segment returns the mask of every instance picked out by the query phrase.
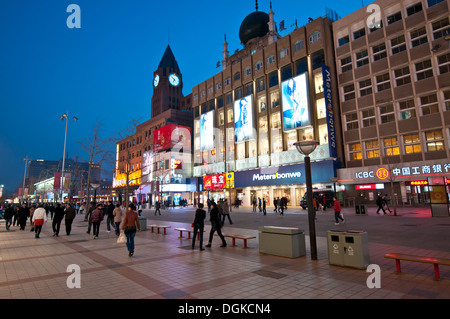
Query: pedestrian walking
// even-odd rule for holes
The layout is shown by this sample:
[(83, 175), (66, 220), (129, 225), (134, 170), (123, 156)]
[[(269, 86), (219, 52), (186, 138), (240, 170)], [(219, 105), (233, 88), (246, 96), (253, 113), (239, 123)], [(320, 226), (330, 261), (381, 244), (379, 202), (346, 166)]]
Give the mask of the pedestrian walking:
[(95, 202), (91, 202), (89, 209), (86, 212), (85, 217), (85, 221), (89, 222), (88, 223), (87, 235), (88, 234), (90, 234), (91, 228), (92, 227), (91, 216), (92, 213), (95, 208), (96, 204)]
[(128, 211), (125, 214), (122, 225), (121, 229), (127, 237), (127, 241), (126, 245), (129, 253), (129, 257), (132, 257), (134, 253), (134, 240), (136, 232), (136, 231), (140, 231), (140, 227), (139, 220), (137, 213), (135, 211), (135, 205), (131, 203), (128, 207)]
[(262, 212), (262, 202), (260, 197), (258, 197), (258, 207), (260, 212)]
[(115, 207), (112, 201), (107, 202), (109, 203), (107, 207), (106, 206), (107, 228), (107, 232), (110, 232), (111, 228), (111, 225), (114, 229), (115, 228), (113, 211), (114, 211)]
[(160, 211), (160, 207), (161, 205), (159, 201), (156, 201), (155, 204), (155, 216), (158, 212), (159, 214), (160, 215), (161, 215)]
[(13, 209), (11, 204), (9, 204), (4, 213), (3, 217), (5, 220), (5, 222), (6, 230), (10, 231), (10, 227), (12, 223), (12, 219), (14, 215), (14, 209)]
[(26, 223), (28, 216), (29, 218), (30, 210), (25, 202), (23, 203), (21, 208), (20, 208), (18, 216), (19, 220), (20, 231), (21, 230), (25, 230)]
[(264, 197), (262, 202), (263, 208), (262, 207), (263, 210), (263, 215), (266, 215), (266, 200)]
[(32, 218), (34, 224), (35, 230), (35, 238), (39, 238), (42, 228), (42, 227), (47, 220), (47, 215), (46, 211), (43, 206), (43, 204), (39, 204), (37, 209), (35, 211)]
[(141, 216), (142, 210), (142, 205), (143, 204), (139, 203), (138, 208), (138, 215)]
[(256, 198), (257, 197), (253, 198), (253, 203), (252, 201), (253, 207), (253, 212), (256, 212), (256, 208), (257, 202)]
[(195, 249), (195, 240), (196, 242), (197, 232), (199, 235), (199, 247), (200, 251), (206, 250), (203, 247), (203, 241), (204, 225), (204, 221), (206, 217), (206, 213), (204, 209), (203, 210), (204, 205), (201, 203), (199, 203), (195, 215), (193, 223), (193, 234), (192, 245), (192, 249)]
[(313, 208), (314, 218), (316, 221), (317, 217), (316, 219), (317, 206), (317, 202), (316, 198), (313, 198)]
[(219, 247), (224, 247), (228, 246), (223, 235), (221, 231), (221, 223), (219, 215), (219, 211), (216, 203), (214, 201), (212, 204), (212, 208), (210, 214), (211, 229), (208, 244), (204, 247), (211, 247), (212, 242), (214, 233), (217, 231), (217, 232), (219, 236), (222, 241), (222, 245)]
[(339, 225), (339, 220), (343, 221), (341, 222), (344, 223), (345, 223), (345, 219), (342, 216), (341, 211), (341, 207), (340, 202), (335, 198), (337, 197), (333, 197), (334, 205), (335, 221), (335, 225)]
[(54, 236), (58, 237), (59, 236), (60, 226), (62, 221), (64, 217), (64, 209), (59, 202), (57, 205), (55, 209), (53, 218), (52, 223), (53, 236), (56, 237)]
[(388, 210), (390, 214), (391, 213), (393, 212), (390, 210), (389, 205), (390, 198), (388, 194), (385, 194), (384, 198), (383, 196), (383, 203), (385, 206), (385, 210)]
[(30, 232), (33, 232), (34, 230), (34, 225), (32, 219), (33, 214), (36, 208), (34, 204), (32, 206), (31, 204), (30, 211), (29, 219), (30, 221)]
[(114, 220), (115, 226), (115, 232), (118, 237), (120, 234), (120, 224), (122, 220), (122, 217), (123, 213), (119, 203), (117, 203), (113, 211)]
[(278, 198), (278, 204), (280, 216), (284, 215), (284, 206), (282, 198)]
[(66, 235), (68, 235), (69, 236), (71, 232), (72, 226), (73, 221), (76, 216), (76, 209), (69, 203), (65, 211), (65, 223)]
[(19, 215), (20, 207), (18, 206), (16, 206), (14, 210), (13, 221), (13, 226), (16, 226), (16, 223), (18, 227), (19, 225)]
[(383, 199), (380, 193), (377, 197), (376, 202), (376, 206), (377, 204), (378, 208), (376, 212), (378, 215), (380, 210), (381, 209), (385, 215), (386, 213), (386, 212), (383, 206)]
[(78, 213), (79, 211), (79, 213), (84, 215), (86, 206), (85, 205), (83, 202), (80, 206)]
[(99, 234), (99, 231), (101, 222), (104, 218), (104, 216), (102, 208), (103, 204), (99, 203), (96, 208), (92, 211), (90, 218), (92, 224), (93, 234), (93, 239), (94, 239), (98, 238)]
[(222, 209), (223, 213), (222, 218), (222, 225), (224, 225), (224, 222), (226, 218), (227, 217), (229, 221), (230, 225), (233, 224), (233, 223), (230, 217), (230, 211), (229, 206), (227, 200), (228, 199), (225, 199), (222, 205)]
[(274, 212), (277, 212), (278, 201), (274, 196), (273, 202), (275, 209), (274, 207)]

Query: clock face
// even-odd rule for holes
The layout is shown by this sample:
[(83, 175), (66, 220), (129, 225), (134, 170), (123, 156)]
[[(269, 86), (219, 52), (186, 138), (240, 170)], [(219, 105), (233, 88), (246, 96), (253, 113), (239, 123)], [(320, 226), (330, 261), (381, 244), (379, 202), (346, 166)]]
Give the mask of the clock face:
[(154, 79), (154, 87), (157, 87), (159, 83), (159, 75), (156, 75)]
[(169, 80), (170, 84), (174, 86), (178, 86), (180, 82), (180, 81), (177, 75), (173, 74), (172, 73), (169, 77)]

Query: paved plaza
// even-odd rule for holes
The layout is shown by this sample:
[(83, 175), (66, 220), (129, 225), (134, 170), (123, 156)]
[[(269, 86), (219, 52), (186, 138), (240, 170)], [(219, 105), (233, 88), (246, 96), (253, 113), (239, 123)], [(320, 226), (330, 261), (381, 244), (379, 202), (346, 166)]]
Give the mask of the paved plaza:
[[(144, 210), (142, 215), (147, 218), (147, 224), (171, 225), (166, 235), (148, 230), (137, 233), (135, 255), (129, 258), (125, 244), (117, 244), (114, 231), (106, 232), (106, 221), (102, 222), (99, 238), (95, 239), (86, 233), (87, 225), (80, 214), (76, 216), (70, 237), (66, 235), (63, 220), (59, 237), (52, 237), (51, 221), (44, 225), (40, 238), (36, 240), (28, 225), (25, 231), (20, 231), (17, 225), (7, 232), (1, 223), (0, 236), (0, 299), (221, 299), (243, 301), (247, 300), (315, 299), (450, 299), (450, 267), (441, 265), (441, 280), (435, 280), (433, 266), (429, 264), (402, 262), (402, 274), (396, 274), (395, 261), (383, 257), (388, 252), (399, 252), (450, 258), (450, 218), (432, 218), (429, 208), (399, 207), (397, 216), (375, 214), (375, 208), (371, 207), (367, 216), (356, 216), (352, 208), (343, 209), (346, 223), (335, 227), (332, 210), (318, 212), (316, 224), (318, 255), (318, 260), (310, 260), (307, 213), (300, 208), (289, 208), (283, 216), (276, 215), (269, 207), (266, 216), (247, 207), (233, 208), (231, 215), (233, 225), (225, 221), (224, 232), (253, 235), (257, 238), (248, 241), (248, 248), (244, 248), (241, 240), (236, 241), (237, 246), (233, 247), (229, 238), (227, 248), (220, 248), (220, 238), (215, 237), (211, 247), (203, 251), (191, 248), (191, 241), (186, 238), (179, 238), (180, 233), (173, 229), (179, 227), (191, 228), (194, 212), (192, 207), (164, 209), (161, 216), (155, 216), (153, 210)], [(329, 264), (326, 231), (337, 230), (363, 230), (368, 233), (370, 257), (370, 263), (378, 265), (381, 270), (381, 288), (369, 288), (366, 281), (371, 274), (363, 270)], [(304, 229), (306, 236), (306, 256), (291, 258), (263, 254), (258, 251), (258, 231), (259, 226), (289, 226)], [(70, 267), (78, 267), (80, 288), (67, 286), (75, 282), (73, 275), (78, 273)], [(209, 235), (210, 224), (207, 217), (205, 237), (205, 243)]]

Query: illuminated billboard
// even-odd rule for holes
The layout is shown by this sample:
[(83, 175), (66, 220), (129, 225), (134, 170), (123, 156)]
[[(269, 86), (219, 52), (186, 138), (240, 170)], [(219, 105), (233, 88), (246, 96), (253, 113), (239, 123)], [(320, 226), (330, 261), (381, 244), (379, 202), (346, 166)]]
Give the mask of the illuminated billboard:
[(213, 110), (206, 113), (200, 115), (200, 138), (201, 150), (210, 150), (214, 149), (214, 110)]
[(154, 131), (154, 147), (155, 151), (160, 151), (162, 150), (176, 148), (188, 150), (191, 149), (191, 141), (192, 129), (189, 127), (172, 124), (170, 124)]
[(310, 125), (311, 123), (309, 111), (309, 103), (308, 88), (307, 73), (303, 73), (303, 74), (288, 80), (281, 83), (282, 97), (283, 125), (283, 129), (284, 131), (298, 128), (299, 127)]
[(235, 142), (240, 142), (252, 139), (255, 139), (254, 134), (255, 130), (254, 126), (253, 109), (253, 95), (249, 95), (234, 102), (234, 110), (235, 132)]

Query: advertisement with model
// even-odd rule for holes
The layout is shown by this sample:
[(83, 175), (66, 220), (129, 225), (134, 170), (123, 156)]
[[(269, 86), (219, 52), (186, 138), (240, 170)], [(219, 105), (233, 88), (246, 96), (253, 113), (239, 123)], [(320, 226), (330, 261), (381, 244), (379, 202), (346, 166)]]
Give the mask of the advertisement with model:
[(283, 123), (283, 130), (285, 131), (295, 129), (304, 126), (310, 125), (311, 123), (309, 111), (309, 102), (308, 89), (307, 72), (295, 77), (281, 83), (282, 97)]

